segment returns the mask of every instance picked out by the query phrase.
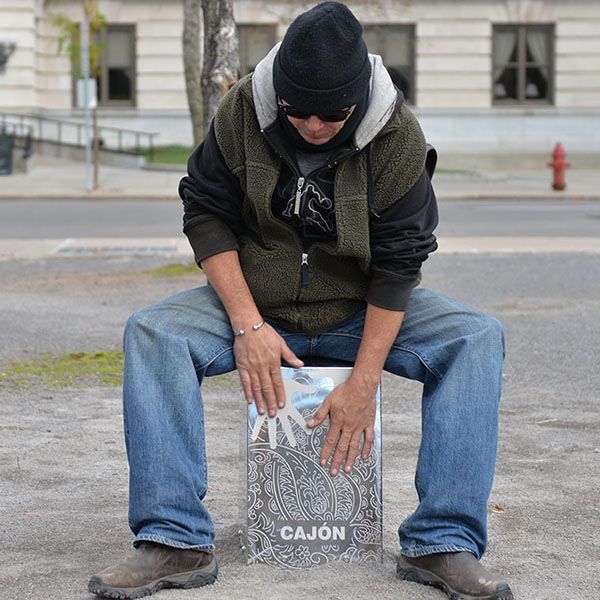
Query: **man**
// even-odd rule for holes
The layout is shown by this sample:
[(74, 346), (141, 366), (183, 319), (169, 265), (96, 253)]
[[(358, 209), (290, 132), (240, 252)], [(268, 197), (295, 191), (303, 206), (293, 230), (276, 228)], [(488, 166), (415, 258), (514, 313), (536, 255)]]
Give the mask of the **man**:
[(136, 548), (129, 558), (91, 578), (89, 590), (114, 598), (137, 598), (164, 587), (194, 587), (212, 583), (217, 577), (213, 523), (202, 501), (208, 489), (200, 386), (203, 377), (238, 370), (247, 401), (271, 416), (286, 402), (279, 368), (284, 363), (299, 368), (307, 355), (354, 362), (352, 376), (330, 394), (308, 425), (313, 428), (329, 417), (329, 430), (320, 459), (335, 477), (342, 468), (349, 473), (359, 454), (365, 459), (372, 448), (376, 390), (383, 369), (423, 382), (423, 432), (416, 477), (420, 505), (399, 528), (401, 551), (397, 572), (401, 578), (441, 587), (453, 598), (512, 599), (508, 585), (494, 577), (478, 561), (486, 547), (486, 509), (494, 472), (504, 336), (498, 321), (447, 297), (417, 287), (422, 263), (435, 248), (436, 204), (430, 180), (433, 168), (420, 127), (391, 81), (379, 57), (367, 54), (360, 24), (344, 5), (326, 1), (296, 18), (283, 39), (257, 67), (253, 75), (243, 78), (222, 101), (205, 141), (193, 152), (179, 190), (184, 204), (184, 229), (210, 285), (181, 293), (132, 315), (125, 330), (124, 421), (130, 472), (130, 523)]

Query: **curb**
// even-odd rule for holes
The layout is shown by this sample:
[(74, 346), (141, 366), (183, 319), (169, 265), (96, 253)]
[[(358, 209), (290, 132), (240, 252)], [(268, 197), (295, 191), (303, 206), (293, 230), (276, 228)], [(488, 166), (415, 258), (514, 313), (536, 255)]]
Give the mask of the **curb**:
[(600, 193), (595, 192), (589, 193), (568, 193), (564, 192), (532, 193), (523, 192), (505, 193), (447, 193), (439, 192), (435, 194), (438, 201), (462, 201), (466, 200), (471, 201), (520, 201), (524, 200), (539, 201), (569, 201), (573, 202), (592, 201), (600, 201)]
[[(168, 257), (184, 257), (192, 263), (194, 259), (193, 252), (185, 236), (178, 237), (138, 238), (77, 238), (55, 239), (8, 239), (0, 240), (0, 261), (20, 259), (96, 257), (103, 258), (121, 256), (143, 256), (158, 255)], [(452, 237), (438, 238), (439, 247), (435, 254), (487, 254), (532, 253), (540, 254), (553, 253), (586, 253), (600, 254), (600, 237), (514, 237), (494, 236), (482, 237), (462, 236)]]
[(18, 200), (21, 201), (55, 201), (59, 200), (80, 201), (84, 200), (101, 201), (127, 200), (138, 201), (174, 201), (181, 202), (176, 192), (168, 194), (158, 194), (154, 193), (144, 194), (119, 193), (109, 194), (104, 193), (100, 194), (71, 193), (57, 194), (21, 194), (23, 193), (12, 194), (4, 192), (0, 194), (0, 201)]

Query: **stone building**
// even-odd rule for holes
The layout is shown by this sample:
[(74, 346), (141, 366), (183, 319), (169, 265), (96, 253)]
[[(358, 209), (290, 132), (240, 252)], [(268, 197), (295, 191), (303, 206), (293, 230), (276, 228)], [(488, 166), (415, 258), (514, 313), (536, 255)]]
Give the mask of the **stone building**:
[[(356, 0), (347, 3), (364, 25), (369, 49), (381, 55), (398, 86), (402, 88), (422, 124), (428, 140), (439, 149), (441, 166), (509, 165), (526, 160), (533, 165), (546, 158), (555, 142), (561, 140), (578, 166), (600, 166), (600, 1), (590, 0)], [(187, 108), (181, 51), (182, 0), (99, 0), (99, 9), (107, 18), (98, 84), (99, 119), (102, 123), (159, 133), (158, 144), (191, 144), (191, 127)], [(61, 12), (76, 20), (82, 16), (80, 0), (0, 0), (0, 113), (32, 113), (81, 120), (81, 111), (75, 107), (74, 81), (69, 57), (57, 52), (57, 32), (49, 16)], [(280, 40), (292, 18), (316, 2), (277, 0), (234, 0), (234, 13), (239, 30), (242, 74), (247, 73), (276, 41)]]

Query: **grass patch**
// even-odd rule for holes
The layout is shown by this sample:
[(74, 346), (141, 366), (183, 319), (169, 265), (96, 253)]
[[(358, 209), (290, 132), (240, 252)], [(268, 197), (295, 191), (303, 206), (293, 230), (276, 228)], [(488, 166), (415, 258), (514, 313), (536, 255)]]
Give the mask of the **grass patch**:
[(201, 271), (195, 263), (191, 263), (183, 264), (178, 263), (167, 265), (146, 271), (145, 272), (146, 274), (171, 277), (196, 273), (200, 273)]
[(118, 386), (122, 384), (123, 356), (122, 351), (101, 351), (93, 353), (84, 352), (55, 355), (48, 353), (32, 359), (13, 361), (0, 367), (0, 383), (4, 383), (19, 387), (28, 387), (39, 385), (53, 389), (58, 389), (70, 387), (86, 387), (92, 385)]
[(154, 148), (153, 156), (151, 155), (149, 149), (143, 148), (141, 151), (147, 162), (150, 163), (175, 164), (186, 165), (188, 159), (194, 148), (193, 146), (171, 145), (164, 146), (158, 146)]
[(452, 169), (436, 168), (435, 173), (436, 174), (454, 174), (469, 175), (473, 175), (475, 172), (471, 170), (459, 169)]

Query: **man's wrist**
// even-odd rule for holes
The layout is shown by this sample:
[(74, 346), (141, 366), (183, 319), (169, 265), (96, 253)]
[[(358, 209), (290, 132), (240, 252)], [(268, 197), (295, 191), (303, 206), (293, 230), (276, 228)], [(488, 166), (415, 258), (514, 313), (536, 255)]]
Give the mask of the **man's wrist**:
[(233, 329), (233, 333), (234, 337), (240, 337), (245, 335), (249, 331), (258, 331), (263, 325), (264, 327), (265, 322), (266, 321), (262, 320), (261, 321), (252, 325), (248, 328)]
[(365, 390), (374, 393), (379, 385), (381, 378), (381, 372), (378, 372), (377, 369), (371, 370), (366, 370), (358, 369), (355, 367), (350, 378), (353, 384), (359, 386)]
[(243, 330), (247, 333), (251, 331), (253, 326), (262, 322), (263, 318), (259, 311), (254, 307), (242, 312), (237, 311), (234, 315), (229, 315), (230, 324), (233, 331), (236, 332)]

